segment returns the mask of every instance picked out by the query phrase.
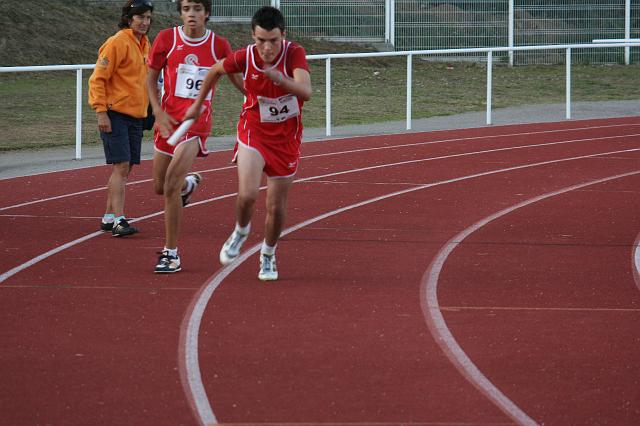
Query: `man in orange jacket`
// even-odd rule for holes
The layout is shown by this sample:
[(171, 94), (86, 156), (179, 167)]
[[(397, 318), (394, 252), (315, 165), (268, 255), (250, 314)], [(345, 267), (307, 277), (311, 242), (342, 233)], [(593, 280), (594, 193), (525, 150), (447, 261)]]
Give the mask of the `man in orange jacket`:
[(145, 84), (147, 72), (146, 60), (149, 52), (149, 41), (147, 36), (150, 26), (153, 6), (150, 0), (128, 0), (122, 9), (121, 21), (118, 25), (121, 29), (101, 46), (95, 69), (89, 81), (89, 104), (96, 111), (99, 131), (102, 139), (107, 164), (113, 164), (113, 169), (107, 185), (108, 190), (106, 208), (101, 225), (102, 231), (110, 231), (115, 238), (134, 234), (139, 231), (127, 222), (124, 213), (125, 187), (132, 165), (140, 163), (143, 119), (147, 116), (148, 98)]

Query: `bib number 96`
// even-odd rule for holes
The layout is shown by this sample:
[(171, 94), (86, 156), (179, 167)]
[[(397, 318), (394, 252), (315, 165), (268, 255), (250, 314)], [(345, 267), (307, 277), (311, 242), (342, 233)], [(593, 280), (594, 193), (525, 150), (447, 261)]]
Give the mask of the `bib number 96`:
[[(185, 64), (180, 64), (178, 67), (175, 92), (175, 96), (184, 98), (193, 99), (197, 98), (198, 95), (209, 68), (205, 67), (199, 67), (195, 65)], [(211, 100), (211, 93), (208, 93), (206, 99)]]

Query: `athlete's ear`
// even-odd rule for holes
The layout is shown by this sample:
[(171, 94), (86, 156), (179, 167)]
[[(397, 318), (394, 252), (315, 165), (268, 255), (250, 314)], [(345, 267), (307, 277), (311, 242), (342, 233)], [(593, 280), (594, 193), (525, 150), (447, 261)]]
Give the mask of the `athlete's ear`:
[(283, 30), (282, 33), (282, 38), (285, 39), (286, 37), (286, 30)]

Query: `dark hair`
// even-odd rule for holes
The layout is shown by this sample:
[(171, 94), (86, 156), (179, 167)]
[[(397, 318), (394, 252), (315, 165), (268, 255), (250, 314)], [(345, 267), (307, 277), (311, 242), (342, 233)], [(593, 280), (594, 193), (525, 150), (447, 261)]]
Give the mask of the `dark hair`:
[[(212, 4), (211, 0), (187, 0), (185, 1), (190, 1), (194, 3), (198, 3), (203, 5), (205, 9), (209, 16), (205, 19), (205, 22), (207, 22), (212, 12)], [(177, 10), (179, 14), (181, 14), (182, 2), (184, 0), (176, 0)]]
[(251, 22), (252, 31), (257, 25), (263, 28), (268, 31), (278, 28), (283, 32), (285, 31), (285, 25), (284, 18), (280, 10), (274, 7), (268, 6), (264, 6), (257, 10), (253, 16)]
[(133, 17), (135, 15), (142, 15), (146, 12), (149, 11), (153, 12), (154, 7), (151, 0), (128, 0), (122, 8), (121, 20), (117, 27), (122, 28), (120, 29), (129, 28), (129, 22)]

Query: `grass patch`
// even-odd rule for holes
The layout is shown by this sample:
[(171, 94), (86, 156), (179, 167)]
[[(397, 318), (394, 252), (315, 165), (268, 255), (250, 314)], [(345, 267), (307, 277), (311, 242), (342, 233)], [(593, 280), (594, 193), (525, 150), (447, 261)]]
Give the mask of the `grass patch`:
[[(0, 76), (0, 97), (5, 101), (0, 104), (0, 151), (70, 145), (75, 144), (75, 72), (49, 72), (48, 73), (6, 74)], [(342, 59), (332, 61), (332, 122), (333, 126), (404, 120), (406, 107), (406, 60), (402, 58)], [(430, 62), (415, 60), (413, 67), (413, 119), (485, 110), (486, 70), (484, 64)], [(545, 66), (521, 67), (494, 66), (493, 103), (495, 108), (532, 104), (564, 102), (565, 69), (563, 65)], [(572, 68), (573, 82), (572, 101), (588, 101), (640, 99), (639, 65), (579, 65)], [(218, 136), (235, 134), (235, 127), (243, 98), (227, 80), (222, 78), (214, 102), (214, 124), (211, 135)], [(306, 127), (325, 127), (325, 66), (324, 61), (310, 61), (314, 93), (312, 99), (304, 105), (304, 122)], [(86, 103), (87, 83), (90, 72), (85, 70), (83, 89), (83, 143), (92, 144), (99, 143), (95, 114)]]
[[(68, 64), (86, 64), (95, 62), (99, 46), (118, 29), (119, 7), (111, 2), (87, 2), (80, 0), (23, 0), (17, 9), (14, 2), (0, 1), (0, 26), (4, 29), (0, 39), (0, 66)], [(0, 74), (0, 151), (71, 145), (75, 144), (75, 71), (10, 74)], [(406, 58), (332, 59), (332, 122), (333, 126), (404, 120), (406, 108)], [(485, 110), (486, 69), (483, 63), (425, 61), (415, 57), (413, 64), (413, 119)], [(565, 90), (564, 65), (540, 65), (511, 68), (497, 64), (494, 68), (493, 101), (494, 108), (524, 105), (563, 102)], [(591, 101), (640, 99), (640, 65), (577, 65), (572, 68), (573, 78), (572, 100), (577, 101)], [(212, 136), (233, 135), (243, 98), (226, 79), (221, 79), (214, 102), (214, 122)], [(325, 61), (310, 61), (314, 96), (303, 108), (305, 127), (325, 127)], [(317, 54), (372, 51), (370, 46), (331, 42), (300, 38), (293, 32), (288, 32), (289, 39), (299, 41), (309, 54)], [(83, 87), (83, 144), (100, 144), (95, 114), (87, 103), (88, 79), (92, 71), (85, 69)], [(251, 42), (249, 27), (238, 24), (210, 24), (215, 31), (229, 39), (232, 46), (238, 48)], [(158, 7), (150, 35), (152, 39), (160, 29), (180, 23), (175, 9)], [(38, 27), (25, 38), (24, 28)], [(151, 138), (148, 131), (144, 139)]]

